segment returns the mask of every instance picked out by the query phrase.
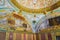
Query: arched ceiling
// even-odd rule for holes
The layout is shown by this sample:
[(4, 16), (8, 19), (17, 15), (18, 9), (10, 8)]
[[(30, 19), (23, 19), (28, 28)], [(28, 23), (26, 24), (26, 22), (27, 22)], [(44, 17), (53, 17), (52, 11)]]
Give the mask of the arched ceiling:
[(18, 8), (23, 11), (29, 12), (32, 13), (40, 13), (46, 11), (50, 11), (55, 9), (59, 7), (60, 7), (60, 0), (11, 0), (12, 3)]
[(19, 4), (27, 8), (34, 9), (38, 9), (48, 7), (54, 4), (60, 0), (16, 0)]

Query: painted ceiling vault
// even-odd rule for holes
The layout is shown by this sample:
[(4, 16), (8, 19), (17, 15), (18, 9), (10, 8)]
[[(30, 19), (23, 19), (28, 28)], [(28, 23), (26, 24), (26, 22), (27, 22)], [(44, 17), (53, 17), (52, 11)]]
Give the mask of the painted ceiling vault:
[(38, 9), (48, 7), (54, 4), (60, 0), (16, 0), (19, 4), (24, 6), (25, 7), (32, 9)]
[[(3, 25), (7, 25), (10, 26), (6, 28), (9, 28), (13, 26), (14, 31), (16, 27), (16, 30), (20, 30), (27, 31), (25, 30), (29, 31), (32, 30), (33, 34), (34, 33), (38, 32), (38, 29), (43, 29), (47, 28), (48, 24), (49, 24), (47, 19), (52, 17), (50, 16), (52, 9), (54, 13), (57, 12), (55, 13), (60, 13), (60, 0), (1, 0), (0, 3), (1, 3), (0, 6), (0, 25), (3, 24)], [(21, 26), (26, 26), (26, 25), (29, 27), (23, 27)], [(46, 15), (43, 13), (46, 12)], [(56, 9), (56, 10), (55, 11), (55, 9)], [(59, 11), (58, 12), (58, 10), (59, 10)], [(8, 24), (9, 23), (11, 24)], [(25, 23), (25, 24), (24, 25), (24, 23)], [(2, 26), (2, 28), (3, 28), (3, 27)], [(23, 29), (22, 30), (22, 28), (23, 28)]]
[[(40, 0), (14, 0), (16, 1), (11, 0), (11, 1), (15, 6), (21, 10), (32, 13), (40, 13), (46, 11), (50, 11), (55, 9), (60, 6), (60, 0), (42, 0), (44, 1)], [(19, 5), (18, 6), (18, 4), (19, 4)], [(32, 11), (31, 12), (31, 10), (32, 10)]]

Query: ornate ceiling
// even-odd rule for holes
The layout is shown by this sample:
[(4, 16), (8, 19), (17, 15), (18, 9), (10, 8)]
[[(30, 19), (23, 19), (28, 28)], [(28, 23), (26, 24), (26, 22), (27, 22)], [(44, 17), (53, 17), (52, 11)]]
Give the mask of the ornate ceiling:
[[(60, 1), (58, 0), (11, 0), (11, 1), (15, 6), (21, 10), (28, 12), (34, 13), (38, 13), (46, 11), (50, 11), (57, 8), (58, 7), (60, 7)], [(32, 11), (31, 12), (31, 10), (32, 10)]]
[(25, 7), (32, 9), (38, 9), (48, 7), (54, 4), (60, 0), (16, 0), (19, 4), (24, 6)]
[[(25, 28), (21, 27), (24, 26), (21, 24), (26, 23), (29, 26), (26, 28), (27, 31), (29, 31), (29, 28), (30, 28), (30, 30), (32, 30), (34, 33), (37, 32), (39, 28), (44, 29), (47, 27), (48, 24), (46, 22), (45, 20), (46, 20), (46, 18), (49, 18), (49, 16), (50, 14), (47, 14), (46, 16), (42, 13), (41, 14), (37, 14), (41, 12), (45, 12), (45, 11), (52, 11), (52, 10), (57, 8), (60, 7), (60, 1), (59, 0), (9, 0), (9, 1), (6, 0), (5, 2), (5, 5), (4, 6), (6, 6), (6, 8), (8, 8), (9, 10), (5, 12), (8, 13), (6, 17), (8, 16), (12, 18), (12, 21), (14, 19), (14, 20), (16, 22), (14, 26), (17, 28), (16, 30), (19, 30), (23, 28), (23, 32), (25, 30)], [(0, 20), (2, 24), (4, 24), (4, 21), (6, 22), (8, 22), (6, 21), (7, 19), (6, 20)], [(18, 11), (20, 11), (20, 12), (18, 12), (13, 10), (14, 8), (16, 9), (15, 7), (17, 7)], [(15, 15), (14, 16), (12, 16), (13, 13), (15, 13)], [(1, 15), (5, 15), (5, 13), (3, 13)], [(0, 19), (2, 18), (3, 19), (5, 16), (3, 18), (1, 16)], [(32, 14), (28, 14), (28, 13), (32, 13)], [(10, 26), (13, 26), (13, 25), (11, 25), (9, 24)], [(45, 28), (45, 24), (47, 24)], [(3, 9), (4, 10), (4, 7), (2, 7)], [(36, 13), (36, 14), (33, 14), (33, 13)], [(11, 10), (9, 8), (11, 8)], [(48, 13), (48, 12), (46, 12), (46, 13)], [(10, 13), (12, 14), (10, 15)], [(52, 16), (50, 16), (51, 18)], [(25, 22), (24, 20), (26, 20)], [(5, 27), (4, 25), (3, 27)], [(5, 23), (8, 24), (8, 23)], [(19, 25), (22, 25), (22, 26)], [(13, 4), (15, 4), (13, 5)], [(51, 13), (49, 12), (49, 13)], [(9, 18), (9, 19), (11, 19)], [(6, 25), (6, 26), (8, 26)], [(9, 4), (10, 4), (10, 5)], [(15, 6), (14, 5), (15, 5)], [(5, 9), (6, 10), (6, 9)], [(20, 10), (21, 10), (21, 11)], [(60, 11), (60, 10), (59, 10)], [(4, 12), (4, 11), (3, 11)], [(9, 15), (10, 15), (10, 16)], [(20, 15), (21, 15), (21, 16)], [(55, 15), (56, 16), (56, 15)], [(23, 16), (23, 17), (22, 17)], [(45, 22), (44, 22), (45, 21)], [(18, 26), (19, 26), (19, 27)], [(20, 28), (19, 28), (20, 27)]]

